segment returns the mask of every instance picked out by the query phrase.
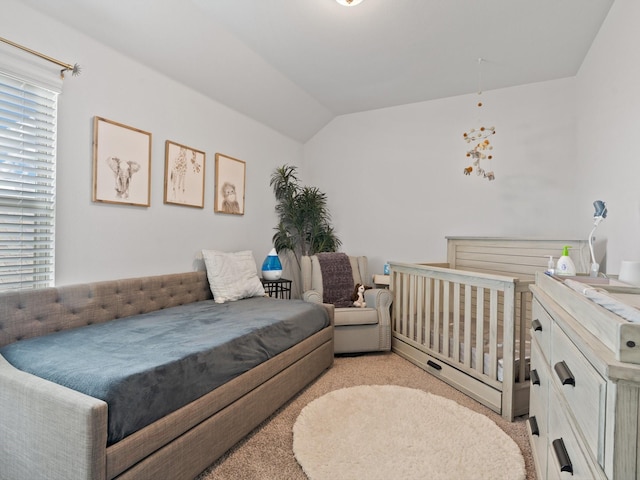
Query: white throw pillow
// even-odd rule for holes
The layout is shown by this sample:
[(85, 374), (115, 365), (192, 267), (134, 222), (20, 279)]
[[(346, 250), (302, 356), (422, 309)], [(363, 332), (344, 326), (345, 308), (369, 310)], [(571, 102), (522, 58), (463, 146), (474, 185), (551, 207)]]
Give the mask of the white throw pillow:
[(205, 262), (209, 284), (216, 303), (222, 303), (250, 297), (265, 295), (265, 290), (258, 276), (255, 260), (251, 251), (245, 251), (230, 253), (211, 250), (202, 250), (203, 257)]

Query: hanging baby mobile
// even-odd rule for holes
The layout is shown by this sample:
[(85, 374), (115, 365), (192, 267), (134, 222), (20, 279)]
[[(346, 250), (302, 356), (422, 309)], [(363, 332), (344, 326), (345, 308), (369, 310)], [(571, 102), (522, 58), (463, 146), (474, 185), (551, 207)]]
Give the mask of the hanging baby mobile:
[[(493, 171), (487, 171), (482, 167), (482, 162), (493, 159), (491, 152), (493, 148), (489, 139), (496, 131), (494, 126), (489, 127), (481, 126), (478, 128), (472, 128), (467, 132), (463, 133), (463, 137), (468, 144), (472, 145), (471, 149), (467, 151), (466, 156), (472, 160), (472, 164), (466, 167), (462, 172), (466, 175), (471, 175), (474, 169), (477, 176), (482, 176), (490, 181), (494, 180), (495, 176)], [(482, 93), (480, 82), (480, 66), (484, 59), (478, 58), (478, 96)], [(476, 106), (480, 108), (484, 105), (480, 100)]]

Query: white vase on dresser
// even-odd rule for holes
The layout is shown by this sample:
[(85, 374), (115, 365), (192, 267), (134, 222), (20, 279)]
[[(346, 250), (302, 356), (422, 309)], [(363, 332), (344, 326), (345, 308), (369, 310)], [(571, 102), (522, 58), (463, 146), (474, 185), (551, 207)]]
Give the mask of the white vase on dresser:
[[(640, 441), (639, 436), (640, 414), (640, 323), (632, 323), (620, 317), (565, 285), (562, 280), (539, 273), (536, 277), (536, 284), (531, 287), (534, 297), (532, 307), (529, 433), (538, 479), (580, 479), (635, 480), (640, 478)], [(640, 289), (598, 285), (616, 300), (640, 297)]]

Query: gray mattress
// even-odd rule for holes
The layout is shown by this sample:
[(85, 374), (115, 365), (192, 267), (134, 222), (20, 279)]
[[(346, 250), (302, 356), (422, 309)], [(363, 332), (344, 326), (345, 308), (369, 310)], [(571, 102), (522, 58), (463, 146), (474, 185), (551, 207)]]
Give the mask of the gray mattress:
[(108, 405), (108, 443), (112, 444), (143, 427), (187, 404), (326, 327), (330, 322), (326, 310), (321, 306), (297, 300), (280, 300), (258, 297), (217, 305), (213, 300), (198, 302), (140, 315), (88, 326), (21, 341), (0, 348), (0, 352), (14, 367), (105, 401)]

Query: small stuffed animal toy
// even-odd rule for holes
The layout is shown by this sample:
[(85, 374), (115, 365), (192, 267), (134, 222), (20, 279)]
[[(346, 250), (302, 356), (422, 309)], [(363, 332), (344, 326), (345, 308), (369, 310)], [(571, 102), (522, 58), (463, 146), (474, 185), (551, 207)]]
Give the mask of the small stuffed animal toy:
[(355, 285), (354, 295), (353, 293), (352, 297), (353, 303), (354, 306), (363, 308), (367, 306), (364, 300), (364, 296), (365, 286), (359, 283)]

